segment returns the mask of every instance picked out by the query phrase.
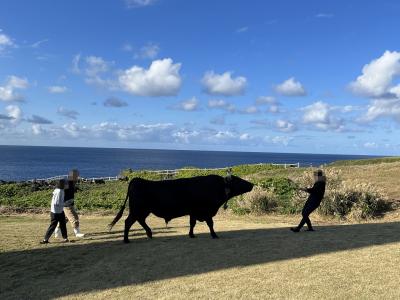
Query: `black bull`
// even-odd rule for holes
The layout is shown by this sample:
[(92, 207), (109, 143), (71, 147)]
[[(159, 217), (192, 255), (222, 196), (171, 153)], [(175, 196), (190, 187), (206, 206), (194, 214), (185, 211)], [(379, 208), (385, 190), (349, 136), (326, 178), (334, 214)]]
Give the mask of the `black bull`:
[(124, 242), (129, 243), (128, 235), (130, 228), (137, 220), (145, 230), (148, 237), (152, 238), (152, 232), (145, 220), (151, 212), (158, 217), (163, 218), (167, 224), (171, 219), (189, 215), (190, 217), (190, 227), (189, 236), (194, 239), (193, 229), (197, 221), (206, 222), (210, 230), (210, 233), (213, 238), (218, 238), (213, 228), (213, 218), (220, 207), (233, 197), (248, 192), (252, 190), (253, 184), (236, 176), (230, 175), (226, 177), (222, 177), (217, 175), (208, 175), (189, 178), (159, 181), (152, 181), (139, 178), (135, 178), (130, 181), (126, 198), (124, 203), (117, 215), (109, 225), (110, 230), (122, 216), (128, 197), (129, 199), (129, 215), (125, 221)]

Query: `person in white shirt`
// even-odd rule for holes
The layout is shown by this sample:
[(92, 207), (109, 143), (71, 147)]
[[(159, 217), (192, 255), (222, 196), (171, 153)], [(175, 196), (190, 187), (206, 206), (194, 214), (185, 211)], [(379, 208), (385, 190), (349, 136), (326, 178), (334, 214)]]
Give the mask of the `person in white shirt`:
[(63, 239), (64, 242), (68, 242), (67, 230), (66, 225), (66, 220), (65, 215), (63, 210), (64, 208), (64, 190), (65, 180), (63, 179), (57, 182), (57, 188), (53, 191), (53, 195), (51, 203), (51, 210), (50, 215), (51, 221), (43, 240), (39, 243), (44, 244), (49, 243), (49, 239), (59, 223)]

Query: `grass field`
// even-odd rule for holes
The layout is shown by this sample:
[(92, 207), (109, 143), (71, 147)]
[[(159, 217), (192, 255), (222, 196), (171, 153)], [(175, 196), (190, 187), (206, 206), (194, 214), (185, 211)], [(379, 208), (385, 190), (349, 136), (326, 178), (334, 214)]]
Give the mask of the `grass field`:
[(291, 233), (288, 228), (299, 221), (299, 216), (235, 216), (228, 214), (219, 214), (215, 219), (215, 228), (221, 239), (211, 240), (206, 224), (200, 223), (195, 227), (196, 239), (188, 238), (188, 218), (174, 219), (167, 229), (162, 219), (150, 217), (147, 222), (153, 230), (154, 238), (150, 241), (137, 223), (132, 227), (130, 244), (122, 244), (123, 221), (118, 222), (111, 234), (104, 229), (113, 216), (81, 216), (82, 228), (88, 235), (83, 241), (73, 238), (71, 243), (63, 244), (53, 238), (50, 245), (38, 245), (49, 223), (47, 215), (20, 215), (0, 216), (0, 269), (0, 289), (1, 299), (13, 299), (36, 298), (44, 299), (65, 298), (172, 299), (205, 298), (210, 299), (243, 298), (264, 299), (268, 298), (285, 299), (399, 299), (400, 265), (400, 217), (397, 211), (389, 217), (367, 223), (352, 224), (323, 219), (317, 215), (312, 216), (316, 224), (316, 232)]

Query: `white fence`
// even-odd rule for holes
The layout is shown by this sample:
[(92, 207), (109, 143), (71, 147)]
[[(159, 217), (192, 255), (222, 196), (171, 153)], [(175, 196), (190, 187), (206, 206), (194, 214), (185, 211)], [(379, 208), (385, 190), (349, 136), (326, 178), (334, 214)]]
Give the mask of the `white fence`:
[[(176, 175), (179, 171), (207, 171), (228, 170), (233, 167), (225, 167), (223, 168), (190, 168), (158, 170), (141, 170), (145, 172), (168, 176), (172, 176)], [(120, 176), (108, 176), (104, 177), (96, 177), (86, 178), (80, 177), (80, 181), (85, 182), (90, 182), (94, 183), (100, 181), (115, 181), (119, 180)], [(47, 178), (33, 179), (29, 180), (30, 182), (39, 181), (43, 181), (47, 182), (62, 179), (68, 178), (68, 175), (60, 175)], [(285, 168), (299, 168), (301, 163), (291, 164), (287, 163), (281, 164), (275, 164), (259, 163), (254, 165), (266, 165), (281, 166)]]

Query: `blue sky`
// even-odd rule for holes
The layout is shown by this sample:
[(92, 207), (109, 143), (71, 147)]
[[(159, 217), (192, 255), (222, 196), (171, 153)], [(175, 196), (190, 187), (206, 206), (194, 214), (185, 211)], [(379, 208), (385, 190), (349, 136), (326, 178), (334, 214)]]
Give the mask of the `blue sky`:
[(0, 2), (0, 144), (66, 146), (222, 150), (241, 151), (399, 155), (400, 95), (400, 41), (398, 37), (400, 1), (192, 1), (175, 0), (33, 1), (5, 0)]

